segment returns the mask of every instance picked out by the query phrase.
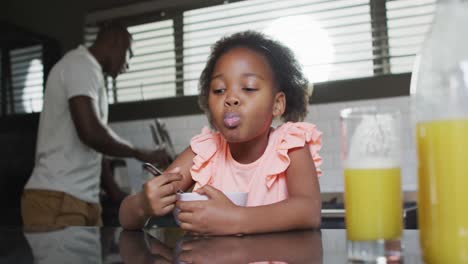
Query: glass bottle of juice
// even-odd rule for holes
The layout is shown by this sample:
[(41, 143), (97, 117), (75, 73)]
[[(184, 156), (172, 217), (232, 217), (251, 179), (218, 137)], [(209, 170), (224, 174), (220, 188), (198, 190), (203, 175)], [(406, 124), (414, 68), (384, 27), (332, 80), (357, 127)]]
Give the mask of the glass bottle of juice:
[(436, 7), (436, 13), (431, 31), (421, 52), (418, 56), (412, 76), (411, 85), (411, 97), (412, 109), (416, 123), (417, 150), (418, 156), (418, 214), (421, 246), (425, 263), (431, 264), (448, 263), (468, 263), (468, 0), (438, 0)]

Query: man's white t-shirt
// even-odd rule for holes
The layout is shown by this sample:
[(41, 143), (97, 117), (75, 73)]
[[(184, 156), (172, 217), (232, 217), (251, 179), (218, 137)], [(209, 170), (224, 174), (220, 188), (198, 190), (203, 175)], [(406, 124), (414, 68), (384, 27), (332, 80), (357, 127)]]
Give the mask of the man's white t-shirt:
[(75, 96), (87, 96), (93, 99), (98, 116), (103, 123), (107, 123), (108, 111), (107, 99), (104, 84), (104, 79), (101, 66), (85, 46), (79, 46), (78, 48), (67, 53), (52, 69), (48, 77), (44, 98), (44, 106), (40, 118), (37, 141), (35, 161), (35, 166), (31, 176), (24, 189), (40, 189), (61, 191), (87, 202), (98, 203), (99, 199), (98, 195), (99, 191), (102, 155), (89, 147), (83, 144), (79, 138), (70, 113), (68, 100)]
[(45, 232), (25, 232), (24, 235), (32, 251), (34, 259), (34, 263), (41, 264), (61, 263), (78, 264), (99, 264), (103, 263), (102, 258), (101, 236), (99, 228), (68, 227), (63, 229), (53, 230)]

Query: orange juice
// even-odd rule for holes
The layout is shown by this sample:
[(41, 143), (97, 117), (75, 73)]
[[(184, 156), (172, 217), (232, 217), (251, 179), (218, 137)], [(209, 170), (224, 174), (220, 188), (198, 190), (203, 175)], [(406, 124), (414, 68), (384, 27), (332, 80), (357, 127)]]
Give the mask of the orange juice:
[(419, 168), (418, 218), (420, 231), (420, 240), (425, 262), (429, 264), (449, 263), (453, 264), (468, 263), (468, 119), (464, 120), (443, 120), (418, 123), (417, 128), (418, 156)]
[(344, 170), (345, 180), (345, 197), (347, 240), (360, 241), (384, 239), (386, 240), (399, 239), (402, 233), (402, 206), (401, 183), (400, 168), (371, 168), (367, 169), (355, 168), (347, 168)]

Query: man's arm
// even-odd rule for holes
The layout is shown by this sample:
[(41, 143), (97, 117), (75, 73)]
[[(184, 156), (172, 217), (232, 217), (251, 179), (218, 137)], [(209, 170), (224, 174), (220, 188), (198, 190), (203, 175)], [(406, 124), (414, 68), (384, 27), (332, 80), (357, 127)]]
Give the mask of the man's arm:
[(104, 157), (101, 162), (102, 166), (101, 175), (101, 186), (104, 190), (108, 196), (110, 200), (114, 203), (120, 204), (122, 201), (128, 194), (121, 190), (119, 186), (115, 180), (112, 167), (111, 164), (112, 161), (109, 159)]
[(151, 151), (147, 150), (142, 150), (135, 147), (129, 142), (121, 138), (111, 130), (108, 126), (101, 122), (94, 104), (93, 99), (87, 96), (76, 96), (69, 99), (69, 106), (73, 122), (80, 140), (86, 145), (95, 150), (106, 155), (118, 157), (133, 157), (140, 160), (150, 162), (157, 161), (165, 156), (163, 154), (164, 150), (155, 150)]

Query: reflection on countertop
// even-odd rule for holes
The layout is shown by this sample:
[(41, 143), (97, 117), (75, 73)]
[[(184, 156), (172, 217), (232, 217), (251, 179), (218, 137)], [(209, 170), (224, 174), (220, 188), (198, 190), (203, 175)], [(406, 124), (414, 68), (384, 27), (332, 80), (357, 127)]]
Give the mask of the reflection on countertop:
[[(0, 263), (13, 263), (17, 264), (28, 263), (128, 263), (136, 264), (145, 263), (296, 263), (312, 263), (316, 264), (335, 263), (347, 263), (345, 230), (341, 229), (329, 230), (302, 230), (287, 232), (239, 236), (200, 237), (189, 235), (177, 227), (163, 228), (154, 228), (144, 231), (129, 231), (111, 227), (79, 227), (55, 228), (36, 230), (24, 230), (19, 227), (0, 227)], [(418, 231), (405, 229), (403, 241), (404, 247), (404, 263), (417, 264), (422, 263), (418, 242)]]
[[(257, 263), (264, 262), (287, 263), (312, 263), (321, 264), (323, 256), (321, 234), (320, 230), (312, 230), (274, 233), (243, 236), (227, 236), (205, 237), (193, 236), (186, 234), (178, 228), (168, 228), (164, 229), (152, 229), (145, 232), (144, 239), (146, 244), (146, 248), (133, 246), (142, 241), (142, 235), (133, 232), (125, 231), (121, 232), (120, 245), (122, 257), (125, 263), (129, 262), (137, 256), (145, 256), (144, 259), (161, 260), (167, 261), (167, 263)], [(127, 248), (132, 248), (139, 251), (139, 253), (132, 252)]]

